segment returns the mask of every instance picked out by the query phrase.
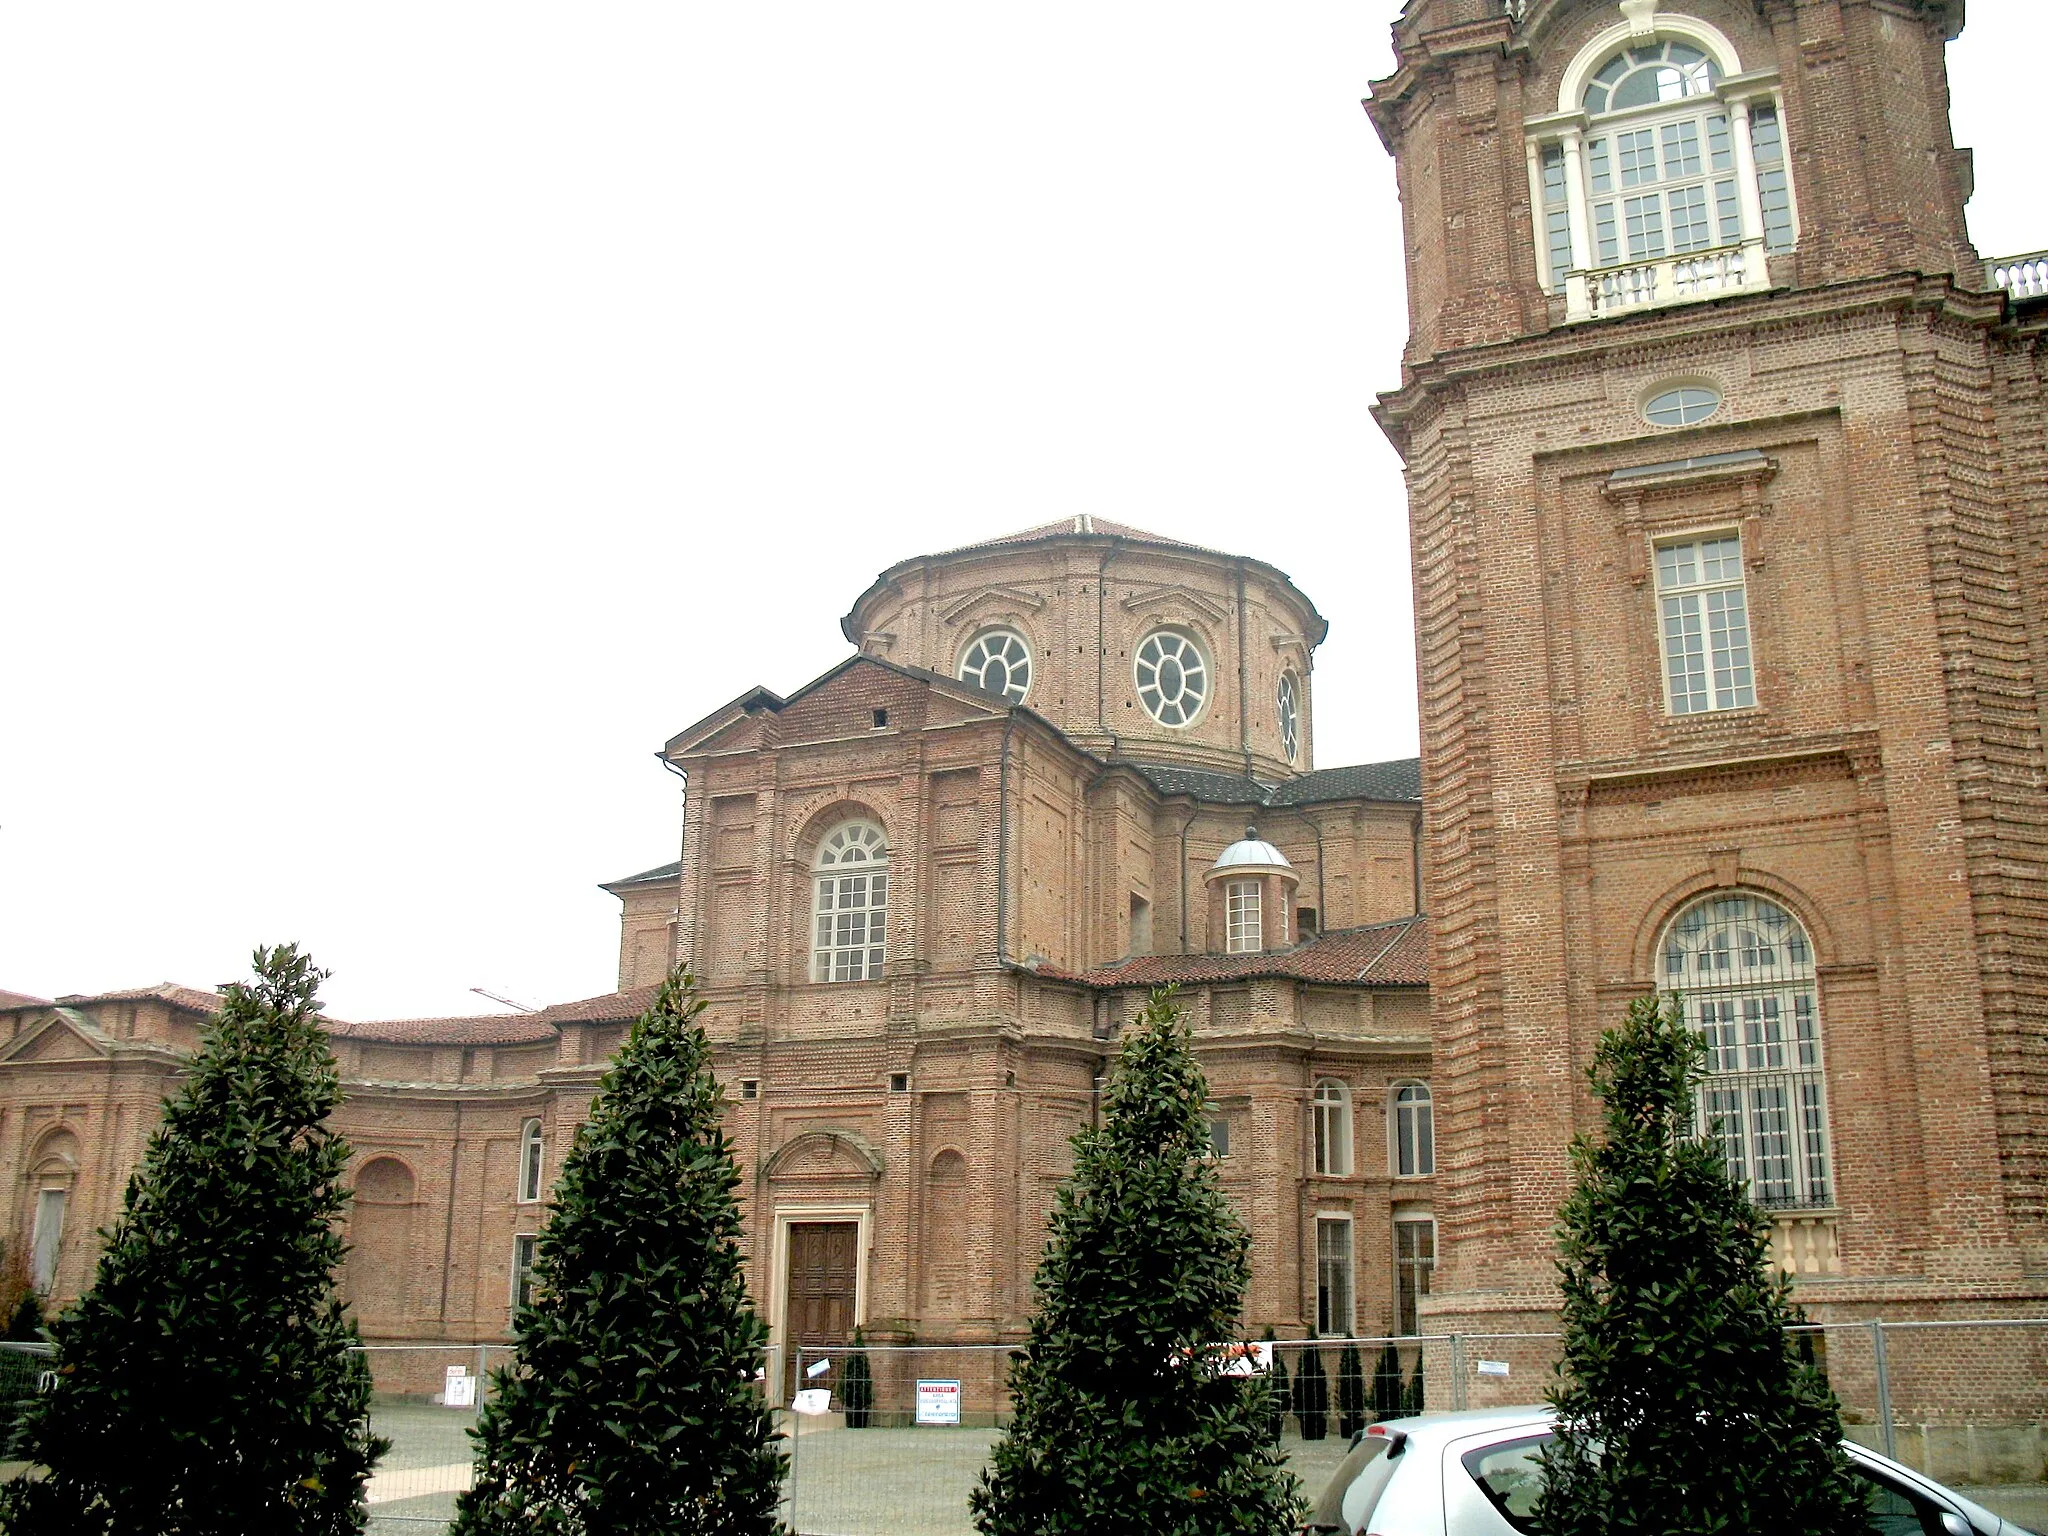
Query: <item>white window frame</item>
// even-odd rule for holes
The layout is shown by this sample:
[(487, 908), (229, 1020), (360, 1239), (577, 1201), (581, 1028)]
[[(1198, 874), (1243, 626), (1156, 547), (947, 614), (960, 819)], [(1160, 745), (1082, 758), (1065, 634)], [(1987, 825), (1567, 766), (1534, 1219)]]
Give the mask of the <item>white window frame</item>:
[(1263, 948), (1262, 894), (1260, 882), (1256, 880), (1230, 880), (1225, 887), (1226, 931), (1226, 951), (1232, 954), (1258, 952)]
[[(1526, 129), (1527, 169), (1539, 280), (1547, 291), (1567, 295), (1567, 320), (1578, 321), (1621, 310), (1704, 299), (1769, 286), (1766, 256), (1795, 248), (1800, 230), (1775, 70), (1745, 71), (1731, 41), (1713, 26), (1682, 15), (1658, 14), (1646, 34), (1624, 22), (1589, 41), (1563, 74), (1556, 113), (1529, 119)], [(1680, 44), (1704, 55), (1714, 77), (1704, 90), (1628, 108), (1589, 110), (1588, 87), (1618, 53)], [(1655, 175), (1624, 186), (1621, 134), (1650, 133)], [(1680, 247), (1674, 233), (1672, 194), (1685, 193), (1681, 212), (1690, 231), (1697, 213), (1705, 240)], [(1662, 250), (1653, 250), (1643, 218), (1654, 195)], [(1635, 199), (1642, 244), (1632, 250), (1629, 238), (1630, 199)], [(1686, 152), (1687, 123), (1696, 142), (1697, 165)]]
[(1707, 1075), (1698, 1086), (1695, 1127), (1720, 1145), (1728, 1172), (1768, 1209), (1813, 1210), (1832, 1208), (1834, 1178), (1823, 1035), (1815, 952), (1807, 926), (1784, 904), (1759, 892), (1727, 888), (1686, 903), (1665, 927), (1656, 952), (1660, 984), (1678, 995), (1683, 1018), (1707, 1041)]
[[(1652, 542), (1651, 559), (1660, 665), (1665, 712), (1672, 719), (1756, 708), (1756, 665), (1752, 611), (1747, 590), (1747, 558), (1739, 528), (1722, 527), (1660, 536)], [(1697, 637), (1699, 669), (1686, 665), (1684, 675), (1703, 679), (1703, 695), (1687, 685), (1682, 696), (1673, 683), (1674, 640)], [(1739, 608), (1739, 637), (1727, 598), (1732, 593)], [(1716, 621), (1721, 624), (1724, 643), (1716, 647)], [(1683, 657), (1690, 663), (1695, 654), (1688, 648)], [(1680, 552), (1693, 551), (1689, 562)]]
[(1393, 1177), (1405, 1179), (1432, 1177), (1434, 1173), (1434, 1129), (1433, 1096), (1427, 1082), (1412, 1080), (1392, 1085), (1389, 1091), (1389, 1117), (1390, 1135), (1389, 1166)]
[(883, 980), (886, 963), (888, 907), (889, 848), (883, 831), (871, 821), (853, 819), (836, 825), (822, 840), (813, 867), (811, 980), (815, 983)]
[[(1326, 1337), (1347, 1338), (1355, 1337), (1357, 1296), (1356, 1227), (1350, 1212), (1318, 1212), (1316, 1218), (1316, 1312), (1318, 1333)], [(1337, 1297), (1333, 1279), (1341, 1275), (1342, 1298)], [(1332, 1240), (1341, 1231), (1341, 1245)]]
[(1320, 1177), (1351, 1178), (1354, 1169), (1351, 1094), (1347, 1084), (1335, 1077), (1321, 1077), (1314, 1082), (1311, 1099), (1314, 1172)]
[(518, 1204), (538, 1204), (542, 1198), (545, 1154), (541, 1119), (536, 1117), (526, 1119), (521, 1126)]
[(1284, 756), (1291, 763), (1299, 761), (1301, 738), (1301, 688), (1296, 674), (1291, 669), (1283, 671), (1276, 689), (1276, 713)]
[[(1405, 1211), (1397, 1207), (1393, 1215), (1391, 1244), (1394, 1270), (1394, 1308), (1393, 1331), (1398, 1336), (1413, 1336), (1420, 1331), (1420, 1300), (1431, 1294), (1434, 1270), (1437, 1263), (1436, 1225), (1432, 1214), (1427, 1211)], [(1427, 1234), (1427, 1256), (1411, 1258), (1403, 1249), (1403, 1229), (1423, 1231)], [(1414, 1316), (1404, 1316), (1404, 1297), (1407, 1292), (1407, 1277), (1412, 1274), (1416, 1277), (1414, 1284)]]
[[(1141, 705), (1152, 720), (1170, 729), (1189, 729), (1205, 715), (1213, 691), (1207, 650), (1193, 634), (1179, 628), (1163, 627), (1148, 632), (1133, 651), (1133, 682)], [(1160, 668), (1170, 660), (1179, 668), (1182, 686), (1170, 700), (1159, 685)], [(1168, 718), (1169, 711), (1178, 718)]]
[[(1022, 704), (1028, 698), (1034, 675), (1035, 659), (1028, 640), (1021, 632), (1010, 626), (998, 626), (981, 631), (962, 649), (955, 676), (987, 691), (1000, 693), (1014, 703)], [(1005, 670), (1005, 686), (1001, 689), (990, 688), (984, 680), (985, 670), (991, 660), (1001, 660)]]

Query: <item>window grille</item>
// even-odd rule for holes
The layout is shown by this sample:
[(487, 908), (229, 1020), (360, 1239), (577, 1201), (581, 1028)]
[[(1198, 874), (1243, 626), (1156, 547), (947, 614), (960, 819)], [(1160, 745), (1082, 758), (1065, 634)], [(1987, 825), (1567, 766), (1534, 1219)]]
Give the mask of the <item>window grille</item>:
[(1348, 1337), (1354, 1333), (1353, 1224), (1349, 1217), (1322, 1216), (1317, 1222), (1317, 1331), (1325, 1335)]
[(1656, 548), (1657, 582), (1669, 713), (1680, 715), (1754, 706), (1755, 701), (1741, 540), (1733, 533), (1660, 545)]
[(1174, 630), (1155, 630), (1139, 644), (1133, 667), (1140, 701), (1150, 716), (1163, 725), (1178, 728), (1191, 724), (1202, 709), (1208, 688), (1206, 662), (1193, 639)]
[(1687, 907), (1667, 930), (1660, 961), (1665, 987), (1678, 994), (1684, 1018), (1706, 1041), (1708, 1070), (1696, 1105), (1699, 1132), (1718, 1142), (1731, 1178), (1746, 1184), (1757, 1203), (1768, 1208), (1813, 1209), (1832, 1205), (1828, 1115), (1814, 959), (1806, 932), (1796, 918), (1775, 902), (1749, 893), (1720, 893)]
[(1290, 762), (1298, 760), (1300, 741), (1299, 685), (1293, 672), (1282, 673), (1276, 696), (1276, 709), (1284, 754)]
[(1394, 1221), (1396, 1312), (1396, 1334), (1415, 1335), (1420, 1331), (1419, 1302), (1429, 1294), (1435, 1261), (1435, 1229), (1433, 1219), (1426, 1217), (1402, 1217)]
[(1030, 651), (1023, 637), (1013, 630), (997, 629), (977, 637), (964, 652), (959, 668), (959, 677), (990, 692), (1003, 695), (1016, 703), (1023, 703), (1031, 686), (1032, 666)]

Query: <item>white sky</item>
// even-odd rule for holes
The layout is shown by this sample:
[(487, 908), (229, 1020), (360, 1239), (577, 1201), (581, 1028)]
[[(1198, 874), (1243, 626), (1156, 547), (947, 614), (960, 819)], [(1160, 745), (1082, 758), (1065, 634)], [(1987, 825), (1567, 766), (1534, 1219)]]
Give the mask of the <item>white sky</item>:
[[(1392, 171), (1357, 101), (1388, 68), (1393, 0), (744, 3), (227, 5), (15, 4), (0, 11), (0, 562), (9, 624), (0, 655), (0, 986), (49, 995), (241, 975), (254, 943), (296, 937), (336, 972), (327, 1000), (345, 1018), (491, 1010), (470, 985), (541, 1003), (607, 991), (615, 981), (616, 905), (595, 884), (675, 857), (679, 788), (652, 757), (667, 735), (757, 682), (786, 693), (846, 653), (836, 620), (876, 571), (898, 559), (1084, 510), (1262, 558), (1293, 573), (1333, 622), (1316, 674), (1322, 765), (1411, 754), (1415, 733), (1405, 522), (1397, 460), (1366, 415), (1373, 392), (1394, 384), (1405, 321)], [(2030, 106), (2043, 24), (2026, 0), (1979, 0), (1952, 58), (1958, 141), (1978, 148), (1975, 238), (1992, 255), (2048, 246)]]

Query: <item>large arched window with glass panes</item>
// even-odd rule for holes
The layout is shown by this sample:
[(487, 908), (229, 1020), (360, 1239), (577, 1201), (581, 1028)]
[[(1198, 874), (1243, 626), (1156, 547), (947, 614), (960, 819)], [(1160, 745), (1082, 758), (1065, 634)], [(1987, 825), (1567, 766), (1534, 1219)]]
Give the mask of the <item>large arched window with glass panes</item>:
[(1660, 13), (1651, 32), (1624, 24), (1594, 39), (1564, 72), (1557, 112), (1528, 120), (1527, 143), (1541, 280), (1564, 299), (1573, 320), (1769, 287), (1766, 255), (1791, 250), (1798, 236), (1776, 69), (1745, 69), (1725, 35), (1695, 18)]
[(1779, 1209), (1811, 1209), (1832, 1206), (1832, 1178), (1821, 1020), (1812, 945), (1801, 922), (1782, 905), (1755, 892), (1718, 892), (1686, 906), (1667, 927), (1659, 952), (1660, 983), (1678, 996), (1684, 1018), (1706, 1041), (1707, 1076), (1700, 1086), (1698, 1113), (1701, 1132), (1718, 1140), (1731, 1176), (1747, 1186), (1759, 1205)]
[(880, 828), (865, 820), (851, 820), (837, 825), (821, 841), (814, 863), (814, 935), (812, 979), (817, 982), (881, 980), (885, 969), (888, 888), (888, 845)]

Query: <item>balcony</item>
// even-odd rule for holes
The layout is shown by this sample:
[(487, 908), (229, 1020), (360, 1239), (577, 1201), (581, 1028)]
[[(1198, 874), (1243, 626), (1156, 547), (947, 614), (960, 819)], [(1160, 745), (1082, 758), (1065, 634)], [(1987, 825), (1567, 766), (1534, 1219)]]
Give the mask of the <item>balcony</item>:
[(1583, 321), (1768, 288), (1769, 280), (1765, 251), (1761, 240), (1735, 245), (1598, 269), (1571, 272), (1566, 276), (1567, 322)]
[(1795, 1277), (1840, 1274), (1841, 1270), (1836, 1213), (1832, 1211), (1781, 1212), (1775, 1212), (1772, 1242), (1773, 1256), (1778, 1268)]
[(2000, 259), (1986, 259), (1984, 267), (1993, 287), (2007, 291), (2015, 300), (2028, 300), (2048, 297), (2048, 250)]

